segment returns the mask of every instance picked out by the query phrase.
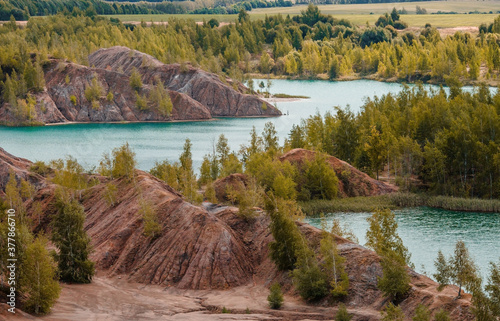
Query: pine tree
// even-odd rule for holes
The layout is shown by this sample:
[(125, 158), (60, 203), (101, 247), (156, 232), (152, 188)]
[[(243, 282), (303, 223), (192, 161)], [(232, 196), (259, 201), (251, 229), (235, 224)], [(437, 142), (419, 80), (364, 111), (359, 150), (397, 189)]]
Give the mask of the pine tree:
[(440, 249), (438, 252), (438, 256), (434, 264), (436, 268), (437, 273), (433, 274), (434, 279), (439, 283), (438, 291), (440, 291), (446, 286), (450, 283), (451, 274), (450, 267), (447, 262), (445, 257), (441, 251)]
[(333, 235), (323, 230), (323, 236), (320, 242), (320, 249), (323, 259), (323, 269), (328, 276), (330, 281), (331, 290), (330, 292), (334, 298), (341, 298), (347, 296), (348, 292), (347, 292), (349, 285), (349, 279), (344, 266), (345, 262), (345, 258), (339, 255), (337, 245), (333, 237)]
[(270, 293), (268, 297), (267, 298), (269, 305), (270, 309), (280, 309), (282, 305), (284, 300), (283, 295), (281, 291), (281, 287), (279, 283), (275, 282), (270, 288)]
[(349, 321), (352, 319), (352, 315), (349, 314), (345, 305), (346, 304), (341, 303), (335, 316), (335, 321)]
[(220, 134), (216, 147), (216, 150), (219, 164), (223, 164), (228, 158), (229, 157), (230, 149), (228, 143), (228, 141), (224, 134)]
[(56, 256), (61, 280), (74, 283), (90, 283), (94, 274), (94, 263), (88, 259), (91, 250), (90, 243), (90, 239), (84, 230), (84, 225), (85, 215), (83, 207), (74, 199), (70, 199), (60, 194), (56, 203), (57, 213), (54, 217), (52, 223), (52, 240), (59, 250)]
[(135, 154), (130, 147), (128, 143), (118, 148), (113, 149), (112, 154), (113, 155), (111, 173), (114, 178), (124, 177), (131, 180), (134, 176), (135, 167), (137, 163), (135, 159)]
[(61, 290), (57, 278), (57, 266), (52, 257), (46, 249), (47, 241), (44, 236), (38, 236), (33, 243), (28, 244), (25, 253), (25, 258), (20, 269), (21, 273), (19, 282), (21, 291), (26, 298), (24, 306), (27, 311), (37, 314), (47, 314), (59, 296)]
[(140, 73), (138, 72), (137, 68), (133, 67), (133, 68), (130, 75), (129, 82), (130, 86), (136, 91), (139, 91), (142, 87), (143, 85)]
[(449, 262), (452, 279), (459, 287), (458, 296), (459, 298), (461, 295), (462, 286), (469, 290), (471, 290), (478, 286), (478, 282), (481, 282), (477, 275), (477, 269), (470, 255), (468, 250), (463, 241), (459, 240), (456, 244), (454, 254), (454, 256), (450, 258)]
[(406, 265), (404, 259), (397, 253), (392, 250), (382, 253), (382, 259), (381, 263), (383, 276), (378, 279), (377, 287), (387, 296), (396, 301), (402, 298), (410, 289), (410, 277), (406, 270)]
[(393, 305), (392, 303), (389, 303), (383, 311), (381, 312), (382, 316), (382, 321), (404, 321), (405, 317), (405, 316), (401, 308), (401, 307)]
[(283, 271), (293, 269), (297, 260), (297, 253), (299, 248), (305, 241), (303, 237), (294, 222), (293, 218), (296, 214), (300, 210), (295, 203), (288, 202), (272, 196), (266, 199), (266, 213), (271, 217), (270, 229), (274, 240), (269, 245), (271, 258), (279, 269)]
[(485, 287), (486, 292), (488, 293), (491, 301), (492, 309), (493, 314), (500, 318), (500, 262), (497, 264), (490, 262), (490, 274), (488, 278), (488, 283)]
[(271, 122), (266, 122), (262, 135), (264, 147), (265, 152), (273, 151), (277, 151), (279, 146), (278, 141), (277, 132), (273, 123)]
[(397, 233), (397, 229), (398, 225), (395, 219), (395, 215), (388, 209), (384, 210), (377, 210), (372, 216), (367, 219), (370, 225), (367, 231), (366, 236), (367, 241), (366, 246), (374, 250), (380, 255), (384, 255), (385, 252), (394, 252), (403, 259), (404, 264), (411, 265), (410, 259), (411, 255), (403, 244), (402, 240)]

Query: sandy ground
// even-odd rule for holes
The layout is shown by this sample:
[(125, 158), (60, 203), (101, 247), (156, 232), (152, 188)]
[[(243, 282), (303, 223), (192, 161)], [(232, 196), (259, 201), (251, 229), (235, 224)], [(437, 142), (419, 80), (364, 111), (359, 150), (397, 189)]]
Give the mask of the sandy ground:
[[(187, 290), (135, 283), (130, 283), (117, 277), (109, 278), (102, 276), (94, 277), (92, 284), (80, 285), (72, 285), (64, 284), (60, 298), (48, 316), (35, 317), (20, 311), (14, 315), (7, 312), (5, 304), (0, 305), (0, 321), (36, 320), (41, 321), (65, 321), (69, 320), (102, 321), (144, 321), (149, 320), (196, 321), (231, 320), (333, 320), (336, 311), (335, 307), (329, 308), (308, 306), (295, 297), (285, 296), (285, 303), (282, 309), (278, 311), (269, 309), (267, 305), (267, 296), (270, 290), (260, 285), (250, 285), (223, 291), (205, 290)], [(378, 320), (380, 315), (377, 311), (370, 310), (362, 311), (356, 310), (357, 314), (363, 315), (371, 320)], [(220, 313), (223, 306), (232, 312), (225, 314)]]

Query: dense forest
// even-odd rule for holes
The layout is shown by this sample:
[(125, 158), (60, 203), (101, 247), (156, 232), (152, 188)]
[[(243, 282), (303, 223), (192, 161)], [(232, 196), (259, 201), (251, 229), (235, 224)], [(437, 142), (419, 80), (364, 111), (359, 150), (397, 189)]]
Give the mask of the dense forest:
[(500, 129), (500, 93), (492, 94), (489, 88), (484, 85), (475, 88), (473, 93), (461, 90), (458, 82), (453, 82), (448, 95), (444, 89), (436, 90), (427, 90), (421, 85), (412, 88), (406, 87), (397, 95), (389, 94), (367, 100), (358, 116), (348, 110), (337, 108), (335, 112), (322, 116), (318, 114), (305, 120), (291, 131), (288, 142), (292, 148), (309, 148), (323, 151), (354, 164), (359, 168), (378, 177), (380, 171), (385, 170), (387, 175), (395, 180), (403, 189), (416, 191), (420, 188), (432, 193), (464, 197), (496, 198), (500, 196), (500, 186), (498, 182), (500, 175), (500, 138), (497, 133)]
[(13, 21), (0, 27), (0, 41), (3, 45), (0, 54), (1, 102), (6, 102), (20, 114), (29, 116), (34, 104), (32, 94), (44, 88), (43, 67), (49, 58), (65, 59), (86, 65), (88, 54), (102, 47), (122, 45), (150, 54), (165, 63), (186, 63), (242, 81), (246, 80), (246, 74), (256, 72), (305, 78), (326, 74), (332, 79), (367, 76), (382, 79), (398, 79), (411, 82), (425, 80), (448, 84), (451, 88), (449, 95), (443, 90), (428, 92), (420, 86), (413, 89), (406, 88), (397, 96), (388, 95), (367, 101), (359, 116), (339, 108), (334, 114), (317, 115), (305, 120), (290, 133), (290, 147), (308, 147), (339, 157), (376, 176), (384, 169), (408, 190), (417, 188), (414, 178), (433, 193), (457, 196), (491, 198), (500, 196), (499, 171), (500, 162), (498, 129), (500, 109), (500, 94), (493, 94), (482, 84), (471, 94), (460, 90), (461, 82), (476, 80), (496, 80), (500, 69), (500, 54), (498, 36), (500, 17), (490, 26), (476, 38), (460, 32), (443, 39), (435, 28), (428, 26), (418, 34), (407, 32), (393, 34), (395, 22), (401, 21), (396, 11), (381, 17), (375, 26), (359, 28), (346, 21), (321, 14), (312, 4), (300, 15), (292, 17), (273, 16), (253, 22), (243, 10), (234, 24), (218, 27), (215, 19), (201, 25), (194, 22), (172, 19), (168, 25), (132, 26), (75, 9), (70, 13), (43, 18), (31, 18), (26, 27), (18, 27)]
[(37, 0), (33, 1), (29, 0), (7, 0), (5, 1), (0, 1), (0, 21), (8, 21), (12, 15), (17, 20), (27, 20), (33, 16), (42, 16), (53, 15), (59, 13), (73, 11), (75, 8), (82, 11), (90, 10), (87, 13), (94, 11), (98, 14), (162, 14), (166, 13), (171, 14), (188, 13), (189, 7), (185, 5), (181, 5), (168, 1), (145, 3), (133, 3), (107, 2), (99, 0), (84, 0), (80, 1), (70, 0), (51, 0), (43, 1)]
[(171, 19), (168, 26), (157, 25), (150, 27), (125, 25), (116, 20), (98, 17), (92, 8), (85, 11), (78, 9), (51, 17), (31, 19), (26, 28), (18, 28), (11, 24), (6, 24), (1, 28), (0, 37), (4, 49), (1, 54), (0, 63), (2, 69), (10, 74), (14, 68), (19, 75), (23, 70), (29, 53), (37, 53), (42, 61), (50, 56), (85, 64), (87, 55), (98, 48), (116, 45), (124, 45), (152, 55), (165, 63), (188, 62), (213, 72), (224, 72), (241, 81), (244, 73), (257, 73), (302, 78), (321, 78), (338, 79), (364, 77), (412, 82), (417, 81), (444, 83), (446, 76), (454, 76), (465, 82), (481, 80), (496, 81), (500, 68), (500, 55), (498, 37), (500, 19), (498, 18), (477, 37), (459, 31), (452, 36), (441, 37), (437, 29), (429, 25), (417, 32), (395, 30), (406, 26), (396, 11), (381, 17), (375, 26), (357, 27), (348, 21), (321, 14), (317, 7), (311, 5), (299, 15), (291, 17), (278, 15), (267, 17), (263, 20), (251, 21), (247, 13), (241, 10), (236, 23), (220, 27), (215, 18), (200, 26), (191, 21)]

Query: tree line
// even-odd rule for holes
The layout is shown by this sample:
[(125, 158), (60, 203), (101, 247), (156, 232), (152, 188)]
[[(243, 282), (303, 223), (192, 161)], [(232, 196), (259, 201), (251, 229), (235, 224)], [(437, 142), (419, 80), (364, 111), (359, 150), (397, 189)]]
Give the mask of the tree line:
[(141, 26), (125, 25), (115, 19), (107, 19), (96, 16), (94, 8), (77, 8), (70, 12), (40, 19), (32, 18), (25, 28), (17, 27), (13, 21), (0, 27), (0, 38), (3, 48), (0, 58), (0, 81), (5, 82), (6, 75), (11, 77), (14, 70), (17, 76), (23, 75), (26, 63), (34, 64), (36, 59), (42, 67), (49, 57), (67, 59), (77, 63), (88, 64), (87, 55), (98, 49), (115, 45), (122, 45), (145, 52), (166, 63), (190, 63), (212, 72), (228, 75), (237, 80), (243, 81), (249, 73), (271, 74), (299, 78), (341, 79), (348, 77), (364, 77), (412, 82), (418, 81), (444, 83), (449, 74), (465, 82), (476, 81), (496, 81), (500, 70), (500, 51), (495, 27), (493, 33), (481, 32), (477, 37), (461, 32), (442, 38), (436, 28), (428, 25), (418, 33), (410, 32), (395, 32), (404, 23), (396, 11), (381, 17), (376, 26), (358, 27), (346, 20), (322, 14), (317, 7), (311, 5), (298, 16), (269, 16), (262, 20), (252, 21), (246, 11), (240, 11), (237, 22), (220, 27), (218, 21), (212, 19), (200, 26), (192, 21), (170, 19), (168, 25)]
[(489, 86), (483, 85), (475, 87), (472, 93), (462, 90), (458, 81), (450, 78), (448, 82), (451, 86), (448, 93), (443, 89), (426, 89), (421, 84), (414, 87), (405, 86), (401, 92), (368, 99), (358, 115), (347, 109), (336, 108), (333, 113), (327, 112), (324, 116), (317, 114), (305, 119), (291, 130), (288, 141), (292, 148), (309, 148), (322, 151), (351, 163), (365, 172), (372, 173), (376, 178), (382, 170), (406, 191), (424, 190), (432, 194), (447, 195), (459, 197), (496, 198), (500, 195), (499, 175), (500, 155), (498, 131), (500, 106), (500, 92), (493, 93)]
[(149, 1), (146, 3), (130, 3), (128, 0), (125, 4), (118, 1), (109, 2), (98, 0), (84, 0), (80, 1), (72, 0), (48, 0), (44, 1), (36, 0), (8, 0), (0, 2), (0, 21), (9, 21), (11, 16), (20, 21), (24, 21), (34, 16), (46, 16), (66, 12), (70, 12), (74, 10), (91, 14), (109, 15), (118, 14), (179, 14), (188, 12), (188, 7), (183, 5), (176, 4), (171, 1)]

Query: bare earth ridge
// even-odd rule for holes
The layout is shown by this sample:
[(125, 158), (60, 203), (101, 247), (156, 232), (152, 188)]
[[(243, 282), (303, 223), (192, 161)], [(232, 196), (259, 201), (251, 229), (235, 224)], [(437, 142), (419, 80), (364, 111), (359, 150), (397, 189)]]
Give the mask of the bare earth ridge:
[[(268, 244), (273, 240), (268, 228), (269, 219), (263, 212), (250, 222), (240, 218), (236, 208), (206, 204), (200, 207), (186, 202), (181, 195), (166, 184), (145, 172), (136, 171), (136, 179), (131, 181), (98, 177), (100, 183), (82, 194), (81, 200), (86, 214), (85, 229), (91, 238), (94, 251), (91, 258), (97, 262), (98, 275), (91, 285), (63, 285), (62, 295), (51, 314), (37, 319), (46, 320), (332, 320), (337, 306), (326, 301), (307, 306), (295, 293), (288, 273), (277, 271), (268, 254)], [(377, 288), (377, 278), (381, 276), (380, 259), (374, 252), (340, 237), (335, 237), (341, 255), (346, 258), (346, 268), (350, 282), (349, 294), (344, 302), (356, 320), (378, 320), (387, 300)], [(407, 316), (412, 316), (419, 302), (425, 304), (434, 312), (441, 308), (448, 310), (453, 320), (472, 320), (469, 293), (456, 300), (457, 287), (450, 286), (441, 292), (437, 292), (437, 283), (427, 277), (408, 269), (411, 277), (411, 291), (400, 305)], [(42, 178), (34, 201), (41, 201), (44, 215), (34, 220), (35, 231), (50, 230), (50, 221), (54, 214), (54, 186), (49, 179)], [(154, 240), (143, 235), (143, 220), (138, 210), (140, 200), (148, 201), (155, 210), (162, 228), (161, 236)], [(286, 303), (283, 310), (275, 311), (267, 308), (266, 298), (270, 284), (275, 281), (281, 282), (286, 293)], [(31, 163), (0, 150), (0, 159), (13, 161), (0, 161), (0, 174), (12, 169), (19, 177)], [(318, 249), (321, 234), (319, 229), (303, 223), (297, 223), (312, 247)], [(105, 185), (110, 182), (117, 184), (118, 192), (115, 204), (109, 204), (105, 199)], [(21, 313), (12, 319), (2, 304), (0, 308), (0, 320), (29, 320), (35, 318)], [(223, 306), (234, 311), (231, 315), (218, 314)], [(32, 214), (31, 201), (27, 201), (28, 215)], [(244, 314), (247, 307), (251, 310), (251, 315)]]
[[(227, 79), (225, 84), (215, 75), (187, 65), (185, 70), (178, 64), (164, 64), (144, 53), (124, 47), (113, 47), (108, 49), (100, 49), (89, 56), (90, 67), (85, 66), (58, 59), (52, 59), (44, 66), (45, 88), (41, 92), (32, 93), (36, 101), (36, 115), (33, 120), (41, 124), (52, 124), (74, 122), (133, 122), (156, 121), (180, 121), (207, 120), (217, 116), (236, 117), (261, 117), (278, 116), (282, 113), (272, 105), (253, 95), (243, 94), (248, 89), (240, 84), (234, 89), (231, 85), (233, 80)], [(155, 84), (155, 78), (159, 77), (166, 87), (173, 105), (172, 113), (168, 115), (161, 113), (151, 101), (146, 108), (139, 109), (136, 104), (136, 93), (130, 86), (130, 73), (133, 67), (137, 67), (142, 77), (143, 87), (137, 91), (141, 97), (148, 97)], [(103, 89), (96, 108), (85, 97), (85, 90), (91, 83), (95, 76)], [(0, 108), (0, 123), (15, 124), (19, 121), (12, 111), (9, 103), (4, 103)], [(112, 93), (112, 99), (108, 98), (108, 93)]]

